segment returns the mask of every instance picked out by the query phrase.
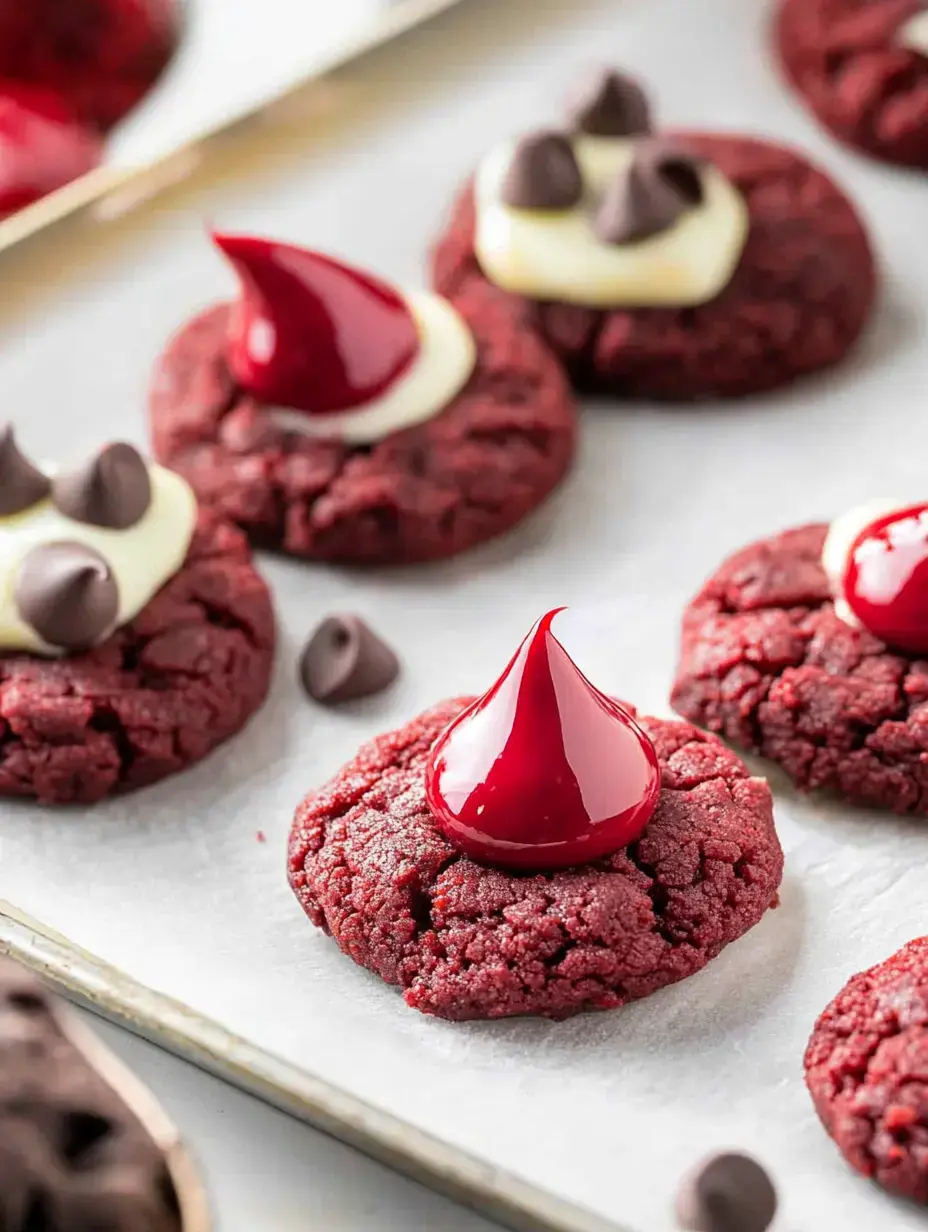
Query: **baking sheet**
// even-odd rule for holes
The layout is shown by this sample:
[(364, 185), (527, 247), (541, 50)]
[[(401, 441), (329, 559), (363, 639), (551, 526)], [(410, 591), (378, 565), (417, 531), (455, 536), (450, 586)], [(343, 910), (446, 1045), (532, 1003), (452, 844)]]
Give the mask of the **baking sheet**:
[[(924, 880), (928, 826), (800, 798), (774, 779), (787, 865), (781, 907), (698, 976), (627, 1010), (554, 1024), (532, 1020), (457, 1026), (420, 1017), (305, 923), (283, 880), (285, 837), (294, 803), (353, 753), (360, 741), (447, 695), (485, 687), (541, 610), (567, 601), (575, 612), (564, 638), (597, 684), (665, 714), (682, 604), (728, 550), (778, 527), (831, 514), (875, 495), (923, 498), (928, 250), (924, 243), (928, 182), (861, 162), (823, 139), (780, 86), (762, 51), (766, 8), (739, 0), (552, 0), (534, 5), (531, 31), (519, 0), (473, 0), (343, 81), (352, 121), (315, 140), (307, 156), (176, 194), (82, 258), (12, 267), (3, 289), (0, 385), (32, 452), (79, 450), (116, 431), (143, 440), (142, 393), (151, 358), (180, 319), (232, 286), (203, 239), (200, 218), (310, 241), (406, 281), (420, 273), (424, 245), (457, 182), (504, 127), (515, 131), (552, 117), (577, 64), (609, 54), (650, 79), (666, 122), (771, 133), (803, 144), (853, 190), (870, 219), (886, 268), (886, 299), (864, 346), (841, 370), (776, 397), (719, 408), (587, 407), (574, 476), (518, 533), (443, 565), (400, 571), (351, 572), (262, 559), (280, 610), (281, 644), (273, 698), (247, 731), (197, 769), (134, 797), (73, 816), (4, 804), (0, 821), (0, 893), (105, 959), (272, 1052), (421, 1129), (641, 1232), (671, 1232), (670, 1195), (679, 1172), (716, 1145), (753, 1149), (775, 1172), (785, 1199), (775, 1232), (823, 1226), (853, 1232), (923, 1228), (923, 1215), (855, 1179), (818, 1126), (801, 1080), (801, 1054), (814, 1017), (848, 976), (928, 928)], [(334, 715), (310, 707), (295, 684), (295, 656), (314, 621), (338, 607), (366, 614), (406, 657), (406, 672), (395, 691)]]

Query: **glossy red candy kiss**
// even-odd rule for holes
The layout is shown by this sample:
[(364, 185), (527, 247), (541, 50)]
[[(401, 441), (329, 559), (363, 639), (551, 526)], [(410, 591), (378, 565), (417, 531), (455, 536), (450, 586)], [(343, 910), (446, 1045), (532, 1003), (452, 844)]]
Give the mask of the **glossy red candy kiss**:
[(928, 503), (918, 503), (873, 520), (857, 537), (849, 550), (842, 581), (844, 598), (853, 613), (864, 627), (890, 646), (915, 655), (928, 655)]
[(656, 806), (660, 788), (660, 771), (653, 744), (621, 706), (595, 688), (581, 673), (551, 630), (556, 608), (535, 625), (498, 681), (447, 728), (432, 748), (426, 774), (426, 797), (441, 830), (462, 850), (476, 859), (519, 869), (558, 869), (585, 862), (622, 848), (640, 836)]
[(233, 374), (241, 387), (263, 402), (311, 413), (334, 413), (351, 410), (383, 394), (405, 372), (419, 352), (420, 340), (415, 320), (403, 298), (387, 284), (321, 254), (290, 245), (252, 237), (214, 234), (213, 240), (234, 266), (241, 284), (242, 294), (233, 307), (227, 359)]
[(30, 204), (97, 166), (102, 155), (102, 141), (97, 135), (78, 121), (66, 103), (54, 92), (38, 87), (0, 81), (0, 217), (4, 217)]

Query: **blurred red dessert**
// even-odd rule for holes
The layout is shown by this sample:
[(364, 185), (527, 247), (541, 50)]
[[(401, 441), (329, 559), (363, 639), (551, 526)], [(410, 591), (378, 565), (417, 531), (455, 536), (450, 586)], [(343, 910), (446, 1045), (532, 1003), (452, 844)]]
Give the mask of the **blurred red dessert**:
[(92, 169), (99, 163), (102, 151), (102, 138), (78, 119), (62, 97), (47, 89), (14, 82), (0, 83), (0, 220)]
[(60, 93), (84, 122), (106, 132), (139, 103), (166, 67), (177, 45), (179, 30), (179, 0), (0, 0), (0, 76), (49, 87)]

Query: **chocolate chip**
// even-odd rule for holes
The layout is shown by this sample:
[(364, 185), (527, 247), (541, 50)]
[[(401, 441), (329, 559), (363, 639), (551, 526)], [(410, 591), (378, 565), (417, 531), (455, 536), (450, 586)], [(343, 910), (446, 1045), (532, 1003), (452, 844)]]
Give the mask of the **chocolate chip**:
[(595, 219), (595, 230), (598, 237), (606, 243), (618, 245), (639, 241), (666, 230), (704, 198), (698, 160), (664, 141), (642, 141), (636, 148), (631, 162), (618, 173), (607, 190)]
[(59, 1151), (66, 1162), (73, 1170), (83, 1170), (95, 1159), (97, 1150), (105, 1140), (112, 1134), (114, 1127), (111, 1121), (106, 1117), (90, 1110), (76, 1110), (63, 1113), (59, 1129), (60, 1138)]
[(151, 484), (147, 466), (137, 450), (125, 443), (116, 443), (108, 446), (81, 468), (52, 480), (52, 496), (56, 507), (67, 516), (77, 521), (112, 529), (128, 529), (142, 518), (151, 503)]
[(0, 516), (6, 517), (26, 510), (48, 495), (51, 486), (48, 477), (32, 465), (17, 447), (12, 426), (8, 424), (0, 428)]
[(516, 145), (503, 181), (502, 198), (505, 204), (519, 209), (563, 210), (571, 208), (581, 200), (583, 192), (581, 173), (569, 139), (562, 133), (547, 131), (529, 135), (519, 140)]
[(745, 1154), (728, 1153), (717, 1155), (706, 1160), (685, 1179), (678, 1192), (676, 1207), (678, 1221), (687, 1232), (765, 1232), (773, 1221), (777, 1207), (777, 1195), (769, 1176), (759, 1163)]
[(629, 137), (645, 135), (652, 131), (649, 103), (642, 88), (635, 79), (608, 68), (601, 68), (579, 82), (568, 100), (567, 117), (570, 128), (589, 135), (612, 137)]
[(300, 678), (305, 691), (316, 701), (332, 704), (357, 699), (383, 691), (394, 681), (399, 671), (399, 662), (394, 652), (357, 615), (341, 614), (327, 617), (313, 633), (302, 655), (300, 663)]
[(37, 546), (27, 553), (21, 564), (15, 586), (14, 599), (19, 616), (49, 645), (68, 650), (84, 649), (94, 644), (112, 626), (118, 611), (118, 590), (108, 564), (99, 553), (78, 542), (62, 541)]

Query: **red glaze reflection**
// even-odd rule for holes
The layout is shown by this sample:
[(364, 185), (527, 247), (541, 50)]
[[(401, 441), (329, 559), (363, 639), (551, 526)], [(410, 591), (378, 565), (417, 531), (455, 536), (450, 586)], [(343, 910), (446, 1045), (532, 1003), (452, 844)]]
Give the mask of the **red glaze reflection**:
[(263, 402), (313, 413), (348, 411), (381, 395), (404, 373), (418, 353), (420, 344), (416, 322), (402, 297), (387, 284), (311, 250), (251, 237), (214, 234), (213, 240), (232, 263), (240, 279), (242, 292), (232, 311), (227, 362), (241, 387)]
[(595, 688), (578, 669), (550, 629), (558, 609), (545, 614), (530, 632), (498, 681), (447, 728), (432, 748), (426, 773), (426, 797), (440, 828), (462, 850), (476, 859), (520, 869), (556, 869), (587, 861), (622, 848), (640, 836), (657, 805), (661, 774), (653, 744), (621, 706)]
[(102, 141), (96, 134), (79, 122), (61, 97), (47, 89), (3, 81), (0, 85), (0, 216), (6, 216), (32, 203), (98, 165), (102, 152)]
[(887, 644), (914, 655), (928, 655), (928, 503), (919, 503), (878, 518), (859, 534), (851, 547), (842, 580), (844, 597), (851, 610), (864, 627)]

